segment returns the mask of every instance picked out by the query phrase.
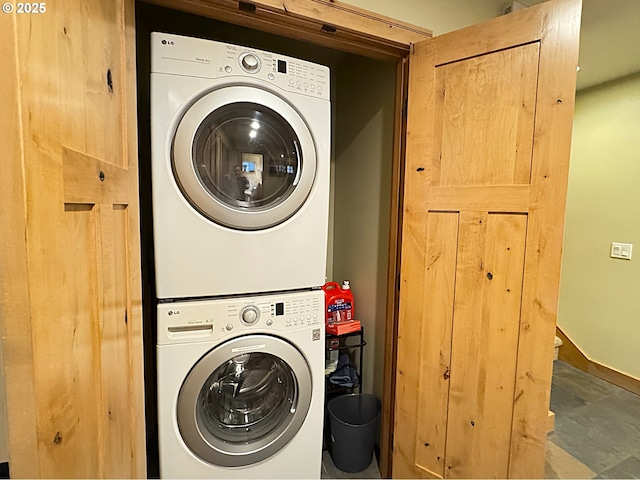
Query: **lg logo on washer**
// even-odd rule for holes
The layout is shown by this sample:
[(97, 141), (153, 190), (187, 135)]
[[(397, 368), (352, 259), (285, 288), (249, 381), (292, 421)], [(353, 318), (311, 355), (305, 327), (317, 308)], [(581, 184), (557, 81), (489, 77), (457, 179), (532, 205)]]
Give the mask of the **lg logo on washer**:
[(174, 41), (164, 39), (160, 42), (164, 45), (171, 45), (171, 46), (175, 45)]
[(169, 316), (175, 315), (179, 315), (180, 313), (180, 311), (178, 310), (172, 310), (168, 311), (168, 313)]

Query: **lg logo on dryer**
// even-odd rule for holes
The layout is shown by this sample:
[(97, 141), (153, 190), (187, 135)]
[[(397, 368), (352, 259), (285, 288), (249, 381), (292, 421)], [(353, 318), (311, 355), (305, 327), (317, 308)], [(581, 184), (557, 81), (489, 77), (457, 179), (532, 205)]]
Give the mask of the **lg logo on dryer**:
[(169, 316), (175, 315), (179, 315), (180, 313), (180, 311), (178, 310), (172, 310), (168, 311), (168, 313)]
[(171, 46), (175, 45), (174, 41), (168, 40), (163, 39), (161, 42), (163, 45), (171, 45)]

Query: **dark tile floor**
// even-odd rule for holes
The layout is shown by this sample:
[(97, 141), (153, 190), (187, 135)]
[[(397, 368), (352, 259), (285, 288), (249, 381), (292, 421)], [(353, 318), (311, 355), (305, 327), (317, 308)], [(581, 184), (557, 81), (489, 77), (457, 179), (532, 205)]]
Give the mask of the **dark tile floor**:
[[(554, 372), (551, 396), (551, 409), (556, 415), (554, 432), (548, 436), (549, 444), (545, 474), (546, 478), (640, 478), (640, 396), (634, 394), (577, 369), (558, 360), (554, 365)], [(551, 461), (550, 448), (563, 456), (564, 464)]]

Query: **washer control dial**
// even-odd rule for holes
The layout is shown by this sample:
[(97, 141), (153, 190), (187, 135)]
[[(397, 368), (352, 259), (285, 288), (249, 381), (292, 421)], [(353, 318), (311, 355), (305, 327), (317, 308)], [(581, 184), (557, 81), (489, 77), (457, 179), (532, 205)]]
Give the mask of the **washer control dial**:
[(259, 59), (255, 54), (251, 53), (244, 53), (240, 58), (240, 64), (244, 70), (250, 73), (255, 73), (259, 71), (261, 67), (261, 63)]
[(256, 305), (250, 305), (243, 308), (240, 313), (240, 318), (242, 322), (246, 325), (254, 325), (258, 320), (260, 316), (260, 311)]

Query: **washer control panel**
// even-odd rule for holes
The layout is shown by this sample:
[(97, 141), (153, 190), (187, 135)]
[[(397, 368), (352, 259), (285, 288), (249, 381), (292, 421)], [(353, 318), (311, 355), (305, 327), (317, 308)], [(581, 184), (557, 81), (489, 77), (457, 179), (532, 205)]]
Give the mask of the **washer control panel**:
[(324, 328), (324, 292), (320, 290), (280, 294), (259, 295), (248, 297), (238, 297), (221, 299), (167, 303), (160, 303), (157, 308), (158, 320), (158, 345), (164, 344), (221, 339), (225, 337), (249, 331), (256, 333), (283, 332), (313, 327)]
[(318, 98), (329, 100), (329, 88), (330, 72), (328, 67), (274, 53), (246, 47), (207, 40), (156, 32), (151, 33), (151, 72), (210, 78), (227, 78), (231, 81), (249, 77), (261, 80), (282, 90)]

